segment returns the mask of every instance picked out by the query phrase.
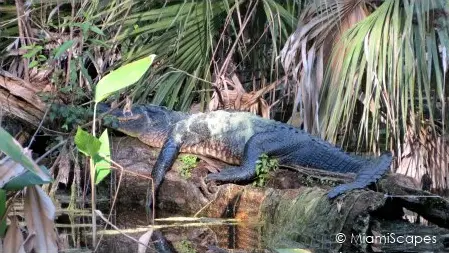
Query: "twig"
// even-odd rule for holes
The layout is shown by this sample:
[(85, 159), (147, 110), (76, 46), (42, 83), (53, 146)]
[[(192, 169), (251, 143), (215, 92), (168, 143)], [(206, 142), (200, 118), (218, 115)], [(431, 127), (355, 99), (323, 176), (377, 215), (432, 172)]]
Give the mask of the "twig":
[(101, 211), (97, 210), (95, 210), (95, 212), (103, 221), (109, 225), (121, 234), (130, 239), (146, 247), (146, 248), (150, 248), (148, 246), (132, 237), (123, 232), (116, 226), (107, 220), (103, 215)]
[[(229, 52), (223, 63), (223, 64), (220, 70), (219, 71), (218, 76), (222, 76), (225, 71), (226, 66), (228, 65), (231, 58), (232, 51), (233, 52), (234, 52), (236, 47), (238, 44), (239, 38), (242, 37), (243, 33), (245, 30), (245, 28), (250, 19), (252, 13), (255, 11), (257, 4), (253, 4), (255, 5), (251, 7), (253, 8), (247, 13), (248, 15), (246, 16), (243, 24), (241, 28), (240, 26), (240, 30), (236, 37), (236, 40), (229, 51)], [(251, 3), (251, 1), (249, 5), (250, 7)]]
[(218, 195), (219, 191), (217, 191), (214, 195), (214, 199), (211, 200), (198, 211), (192, 216), (196, 218), (197, 216), (198, 218), (198, 216), (202, 211), (213, 203), (218, 197)]
[[(109, 221), (112, 215), (118, 194), (120, 187), (120, 186), (122, 179), (123, 171), (123, 167), (120, 166), (119, 169), (121, 170), (118, 184), (115, 193), (112, 205), (111, 204), (111, 209), (108, 215), (108, 221)], [(100, 237), (96, 246), (94, 252), (97, 252), (98, 246), (99, 248), (100, 243), (102, 240), (104, 235), (102, 234)], [(106, 226), (108, 225), (105, 225), (104, 230), (106, 230)]]
[(37, 163), (38, 163), (44, 158), (54, 151), (61, 146), (65, 144), (66, 144), (67, 140), (64, 140), (60, 142), (45, 153), (34, 161)]
[(47, 108), (43, 116), (43, 117), (40, 122), (38, 127), (35, 132), (30, 141), (27, 148), (30, 148), (35, 139), (36, 136), (42, 126), (47, 114), (50, 109), (51, 105), (49, 106), (47, 106)]
[[(150, 180), (151, 182), (152, 201), (152, 223), (154, 226), (155, 214), (155, 194), (153, 178), (143, 175), (137, 173), (126, 169), (111, 159), (110, 159), (107, 157), (102, 156), (102, 158), (103, 158), (110, 162), (114, 165), (120, 168), (121, 172), (125, 171), (126, 172), (132, 175), (142, 177)], [(115, 167), (110, 167), (113, 168)]]
[[(23, 17), (25, 17), (21, 15), (24, 13), (23, 7), (23, 3), (20, 1), (15, 1), (16, 5), (17, 17), (18, 17), (17, 22), (18, 24), (19, 36), (22, 48), (23, 46), (24, 48), (27, 44), (25, 38), (25, 31), (23, 30), (27, 29), (24, 27)], [(24, 78), (28, 83), (29, 81), (28, 62), (29, 61), (25, 58), (23, 58), (24, 70)]]
[(196, 79), (209, 84), (213, 85), (215, 84), (211, 82), (206, 80), (193, 75), (187, 72), (180, 69), (179, 69), (172, 67), (168, 67), (173, 70), (174, 70), (173, 73), (182, 73), (188, 76)]

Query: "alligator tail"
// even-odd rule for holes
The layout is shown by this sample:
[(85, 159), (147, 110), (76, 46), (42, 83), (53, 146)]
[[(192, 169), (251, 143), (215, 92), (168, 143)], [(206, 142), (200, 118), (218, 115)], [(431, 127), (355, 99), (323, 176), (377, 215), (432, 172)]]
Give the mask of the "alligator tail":
[(379, 179), (385, 174), (389, 171), (392, 160), (392, 157), (390, 153), (387, 153), (371, 161), (359, 171), (354, 181), (350, 183), (340, 185), (334, 188), (328, 193), (328, 197), (331, 199), (336, 197), (348, 191), (355, 189), (361, 189), (366, 187), (370, 184), (375, 182)]

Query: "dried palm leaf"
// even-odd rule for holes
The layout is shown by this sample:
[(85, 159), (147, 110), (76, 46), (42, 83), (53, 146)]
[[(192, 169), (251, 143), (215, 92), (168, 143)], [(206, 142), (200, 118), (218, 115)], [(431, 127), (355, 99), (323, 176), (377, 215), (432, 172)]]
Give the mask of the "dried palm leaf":
[[(299, 20), (296, 31), (289, 38), (280, 54), (281, 62), (287, 74), (291, 73), (297, 84), (295, 102), (293, 112), (299, 111), (301, 119), (298, 123), (303, 123), (305, 130), (314, 133), (318, 133), (320, 129), (319, 120), (319, 96), (323, 82), (324, 76), (324, 67), (329, 64), (330, 53), (334, 48), (342, 35), (345, 31), (364, 18), (368, 15), (366, 4), (370, 1), (350, 0), (336, 0), (324, 1), (318, 0), (312, 2), (304, 9)], [(335, 50), (339, 52), (334, 58), (340, 58), (344, 57), (344, 51)], [(338, 62), (332, 62), (331, 69), (339, 69)]]
[(57, 252), (58, 250), (57, 241), (58, 237), (56, 233), (54, 221), (55, 217), (55, 207), (51, 200), (39, 186), (28, 186), (25, 190), (24, 212), (28, 230), (30, 234), (35, 234), (34, 243), (34, 250), (37, 252)]

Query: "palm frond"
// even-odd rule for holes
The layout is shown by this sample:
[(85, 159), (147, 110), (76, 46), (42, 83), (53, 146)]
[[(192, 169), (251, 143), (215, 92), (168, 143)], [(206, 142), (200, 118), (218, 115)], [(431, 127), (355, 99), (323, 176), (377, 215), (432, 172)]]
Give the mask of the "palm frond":
[[(155, 52), (158, 56), (159, 67), (144, 81), (150, 85), (139, 85), (133, 92), (135, 100), (167, 105), (183, 110), (188, 110), (187, 101), (200, 100), (205, 110), (207, 102), (210, 98), (211, 84), (213, 80), (213, 72), (218, 66), (210, 63), (221, 62), (218, 57), (228, 55), (233, 59), (237, 57), (239, 70), (251, 65), (255, 69), (260, 68), (267, 72), (271, 79), (279, 77), (278, 71), (276, 58), (280, 49), (296, 21), (293, 15), (298, 9), (294, 9), (294, 1), (287, 1), (293, 11), (289, 12), (283, 5), (274, 0), (254, 1), (248, 6), (231, 0), (221, 1), (199, 1), (166, 3), (162, 6), (142, 11), (141, 6), (135, 9), (128, 15), (121, 19), (114, 20), (110, 18), (104, 24), (104, 29), (116, 29), (117, 25), (122, 25), (123, 29), (115, 38), (121, 45), (123, 60), (127, 62)], [(245, 41), (245, 36), (239, 36), (243, 29), (252, 38), (256, 37), (258, 40)], [(94, 17), (109, 17), (109, 8)], [(177, 98), (167, 100), (166, 94), (177, 94), (184, 102)], [(223, 43), (224, 39), (228, 43), (235, 43), (235, 48), (226, 48)], [(257, 10), (253, 13), (248, 13), (249, 6), (254, 6)], [(242, 26), (242, 18), (250, 21), (246, 26)], [(225, 30), (227, 38), (222, 37)], [(217, 55), (217, 49), (223, 53)], [(172, 72), (173, 68), (180, 71)], [(202, 90), (198, 94), (195, 90)], [(184, 72), (190, 75), (179, 74)]]
[[(286, 73), (293, 73), (293, 79), (297, 82), (297, 86), (295, 104), (293, 112), (300, 111), (305, 130), (311, 132), (315, 133), (319, 132), (320, 127), (318, 114), (319, 110), (319, 95), (324, 78), (324, 66), (329, 64), (329, 53), (337, 43), (344, 32), (358, 22), (366, 17), (368, 13), (365, 1), (358, 1), (336, 0), (326, 1), (316, 0), (308, 4), (302, 12), (295, 33), (290, 36), (281, 53), (281, 60)], [(335, 61), (330, 65), (334, 69), (339, 67)], [(335, 56), (336, 60), (345, 56), (344, 55), (340, 54)], [(291, 117), (297, 117), (295, 114)]]
[[(375, 152), (391, 148), (400, 158), (401, 154), (401, 144), (409, 127), (418, 135), (424, 125), (430, 125), (433, 133), (445, 133), (448, 125), (443, 122), (447, 119), (447, 92), (445, 88), (448, 83), (446, 76), (447, 70), (444, 63), (446, 58), (442, 52), (449, 47), (448, 34), (448, 21), (449, 9), (446, 1), (439, 0), (429, 1), (390, 0), (385, 2), (369, 16), (347, 32), (334, 52), (334, 62), (341, 67), (331, 68), (325, 82), (327, 91), (323, 93), (323, 99), (326, 103), (322, 116), (322, 133), (326, 138), (336, 141), (339, 136), (348, 144), (355, 140), (358, 146)], [(342, 51), (346, 57), (340, 57)]]

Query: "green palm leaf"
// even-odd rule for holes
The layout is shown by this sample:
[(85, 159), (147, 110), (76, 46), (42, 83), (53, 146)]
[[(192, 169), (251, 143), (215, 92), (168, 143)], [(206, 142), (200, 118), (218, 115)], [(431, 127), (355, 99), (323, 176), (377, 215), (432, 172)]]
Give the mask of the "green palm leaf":
[[(436, 107), (434, 101), (444, 101), (443, 63), (438, 48), (449, 48), (447, 37), (448, 31), (447, 19), (442, 16), (438, 17), (438, 13), (448, 13), (448, 8), (445, 1), (407, 1), (391, 0), (385, 2), (367, 18), (345, 34), (338, 49), (343, 49), (345, 57), (339, 59), (341, 68), (333, 69), (331, 73), (327, 78), (327, 88), (332, 87), (338, 88), (333, 92), (329, 92), (322, 98), (327, 102), (324, 108), (322, 131), (324, 136), (335, 141), (339, 135), (341, 129), (346, 129), (344, 138), (347, 142), (353, 129), (358, 131), (357, 142), (361, 147), (364, 142), (371, 151), (378, 151), (381, 144), (385, 145), (383, 149), (403, 140), (405, 127), (427, 120), (435, 129), (435, 123), (444, 119), (442, 108)], [(357, 102), (362, 104), (359, 126), (353, 124)], [(338, 55), (342, 52), (333, 52)], [(381, 130), (387, 128), (386, 132)]]

